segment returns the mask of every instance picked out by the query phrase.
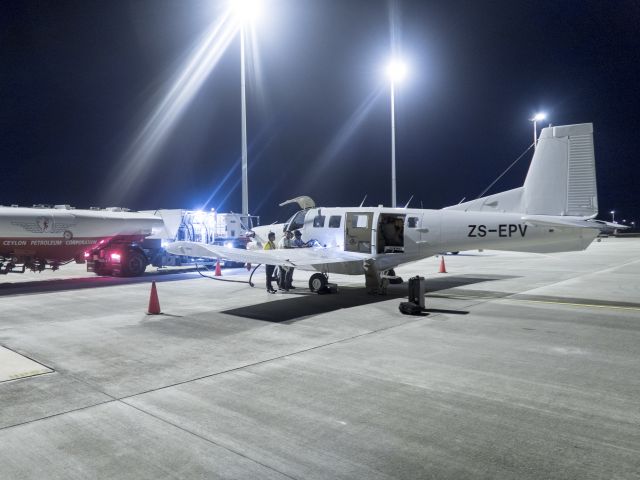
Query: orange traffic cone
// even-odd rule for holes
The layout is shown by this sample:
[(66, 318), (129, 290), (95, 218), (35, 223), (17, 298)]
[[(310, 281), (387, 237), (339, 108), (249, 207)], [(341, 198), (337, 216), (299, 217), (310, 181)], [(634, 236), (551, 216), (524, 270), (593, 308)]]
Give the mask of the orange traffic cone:
[(222, 276), (220, 263), (220, 259), (217, 259), (216, 268), (215, 267), (215, 272), (214, 276)]
[(445, 264), (444, 256), (441, 256), (441, 260), (439, 270), (438, 274), (439, 273), (447, 273), (446, 269)]
[(161, 314), (161, 311), (158, 296), (156, 285), (155, 281), (152, 283), (149, 302), (148, 310), (147, 315), (154, 315)]

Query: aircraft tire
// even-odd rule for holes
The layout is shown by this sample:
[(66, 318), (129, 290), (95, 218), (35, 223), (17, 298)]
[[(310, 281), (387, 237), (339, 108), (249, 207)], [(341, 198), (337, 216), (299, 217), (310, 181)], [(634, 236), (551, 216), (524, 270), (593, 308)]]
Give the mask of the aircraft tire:
[(122, 272), (123, 276), (131, 277), (138, 276), (142, 275), (146, 269), (147, 263), (146, 259), (141, 253), (134, 251), (129, 251), (126, 255), (124, 262), (122, 266)]
[(324, 274), (320, 273), (315, 273), (310, 277), (309, 282), (309, 290), (313, 292), (317, 292), (326, 287), (328, 282), (327, 278)]

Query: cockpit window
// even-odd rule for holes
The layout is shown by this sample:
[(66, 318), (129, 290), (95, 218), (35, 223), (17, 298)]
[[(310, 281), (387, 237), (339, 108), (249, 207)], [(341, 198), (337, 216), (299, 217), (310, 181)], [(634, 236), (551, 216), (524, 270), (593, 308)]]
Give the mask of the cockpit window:
[(407, 227), (410, 228), (417, 228), (418, 226), (418, 217), (408, 217), (407, 222)]
[(318, 215), (314, 217), (313, 223), (313, 227), (317, 228), (322, 227), (324, 227), (325, 219), (326, 217), (322, 215)]
[(341, 218), (343, 218), (339, 215), (331, 215), (329, 221), (329, 228), (339, 228), (341, 223)]
[(294, 216), (290, 222), (288, 227), (288, 231), (294, 231), (292, 230), (302, 229), (304, 226), (304, 221), (307, 211), (304, 210), (299, 212)]

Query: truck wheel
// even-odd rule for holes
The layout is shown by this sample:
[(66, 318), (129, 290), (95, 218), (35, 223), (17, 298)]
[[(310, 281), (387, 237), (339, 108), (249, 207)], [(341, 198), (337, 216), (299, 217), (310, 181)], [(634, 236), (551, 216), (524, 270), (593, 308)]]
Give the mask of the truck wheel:
[(309, 289), (313, 292), (317, 292), (328, 284), (327, 278), (324, 274), (320, 273), (315, 273), (310, 277), (309, 282)]
[(124, 261), (122, 265), (122, 272), (123, 276), (139, 276), (143, 274), (147, 266), (147, 262), (144, 256), (140, 252), (131, 251), (126, 254)]

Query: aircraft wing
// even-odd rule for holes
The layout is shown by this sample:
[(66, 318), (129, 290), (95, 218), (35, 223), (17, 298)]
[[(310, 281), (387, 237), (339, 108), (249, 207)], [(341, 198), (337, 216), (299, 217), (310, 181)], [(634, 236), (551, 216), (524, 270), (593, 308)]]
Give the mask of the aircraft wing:
[(166, 251), (172, 254), (203, 258), (213, 258), (248, 263), (293, 266), (306, 266), (357, 261), (363, 261), (373, 256), (369, 254), (343, 251), (340, 247), (320, 247), (265, 250), (249, 250), (194, 242), (178, 241), (167, 246)]

